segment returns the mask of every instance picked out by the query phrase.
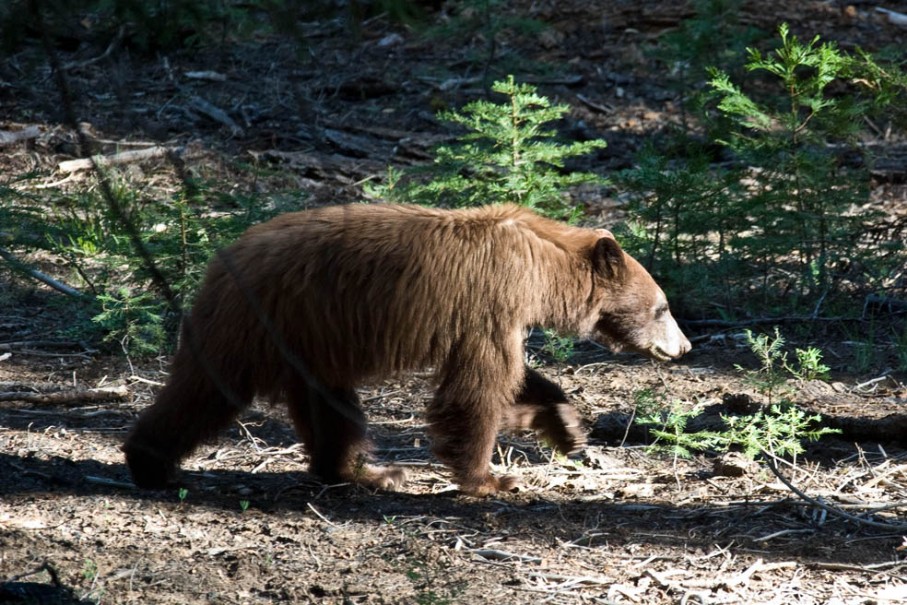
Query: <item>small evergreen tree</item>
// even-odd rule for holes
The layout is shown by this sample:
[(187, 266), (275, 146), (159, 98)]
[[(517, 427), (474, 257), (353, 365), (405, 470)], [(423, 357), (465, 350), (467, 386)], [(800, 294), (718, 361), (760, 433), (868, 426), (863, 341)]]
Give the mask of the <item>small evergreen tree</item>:
[(605, 141), (596, 140), (563, 144), (556, 141), (556, 133), (547, 128), (548, 124), (562, 118), (570, 108), (565, 105), (553, 105), (530, 84), (516, 84), (512, 75), (506, 81), (494, 83), (493, 91), (506, 96), (505, 102), (473, 101), (459, 111), (440, 113), (441, 119), (466, 128), (467, 132), (453, 143), (436, 147), (434, 163), (425, 169), (405, 174), (390, 169), (387, 183), (383, 187), (372, 188), (371, 193), (395, 201), (456, 207), (509, 202), (532, 208), (551, 217), (573, 219), (578, 218), (579, 210), (569, 199), (567, 189), (585, 183), (604, 183), (602, 177), (591, 173), (569, 171), (565, 166), (566, 160), (606, 147)]
[[(769, 53), (749, 48), (745, 68), (750, 75), (743, 84), (723, 70), (711, 69), (712, 102), (702, 117), (711, 140), (717, 140), (728, 152), (720, 164), (714, 161), (715, 147), (689, 142), (682, 155), (675, 152), (669, 160), (647, 147), (636, 168), (620, 175), (621, 183), (634, 193), (629, 208), (638, 225), (624, 241), (663, 281), (673, 300), (679, 307), (704, 308), (703, 301), (720, 302), (724, 314), (809, 311), (814, 314), (856, 285), (871, 290), (891, 272), (883, 253), (903, 259), (904, 243), (871, 241), (866, 238), (869, 161), (852, 161), (862, 151), (856, 140), (864, 119), (882, 106), (896, 102), (895, 89), (903, 93), (905, 78), (895, 67), (882, 68), (866, 53), (847, 53), (816, 38), (804, 43), (781, 25), (779, 47)], [(862, 275), (839, 271), (857, 257), (865, 271)]]

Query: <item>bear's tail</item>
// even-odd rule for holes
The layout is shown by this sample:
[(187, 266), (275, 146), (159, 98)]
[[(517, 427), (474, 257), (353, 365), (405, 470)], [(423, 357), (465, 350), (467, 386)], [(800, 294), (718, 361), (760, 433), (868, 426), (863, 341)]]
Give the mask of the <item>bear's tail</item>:
[(212, 439), (222, 430), (227, 427), (252, 400), (253, 393), (248, 381), (248, 370), (241, 366), (231, 367), (229, 356), (218, 358), (207, 353), (184, 325), (183, 341), (173, 361), (170, 377), (166, 385), (160, 392), (154, 404), (142, 412), (123, 446), (127, 464), (136, 485), (142, 488), (157, 489), (166, 487), (172, 479), (182, 459), (203, 442)]

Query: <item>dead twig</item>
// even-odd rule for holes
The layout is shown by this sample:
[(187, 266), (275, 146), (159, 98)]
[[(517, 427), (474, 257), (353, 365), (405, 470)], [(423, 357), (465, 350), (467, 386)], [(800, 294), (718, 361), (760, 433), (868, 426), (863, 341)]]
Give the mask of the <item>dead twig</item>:
[(0, 402), (9, 401), (19, 401), (29, 403), (59, 405), (80, 405), (86, 403), (114, 401), (124, 401), (129, 397), (129, 390), (124, 386), (116, 386), (114, 387), (104, 387), (72, 391), (62, 391), (46, 393), (12, 392), (0, 392)]
[(538, 557), (522, 555), (517, 554), (495, 549), (481, 548), (478, 548), (468, 551), (486, 560), (507, 561), (515, 561), (535, 563), (539, 563), (543, 560)]
[(126, 31), (126, 26), (122, 25), (118, 30), (116, 35), (102, 54), (96, 57), (83, 61), (69, 63), (63, 66), (63, 69), (68, 70), (78, 69), (86, 67), (103, 60), (110, 56), (117, 47), (118, 47), (125, 37)]
[(527, 575), (532, 578), (540, 579), (550, 581), (562, 582), (571, 585), (609, 585), (614, 583), (614, 578), (601, 576), (602, 577), (590, 576), (573, 576), (554, 573), (531, 572)]
[(604, 114), (612, 114), (616, 111), (614, 107), (594, 102), (585, 96), (581, 94), (577, 94), (576, 96), (578, 100), (588, 107), (597, 111)]
[(104, 477), (86, 475), (82, 479), (87, 483), (110, 487), (132, 490), (136, 488), (136, 487), (133, 483), (120, 481)]
[(331, 521), (320, 512), (309, 502), (307, 506), (318, 518), (327, 524), (332, 527), (338, 527), (338, 525)]

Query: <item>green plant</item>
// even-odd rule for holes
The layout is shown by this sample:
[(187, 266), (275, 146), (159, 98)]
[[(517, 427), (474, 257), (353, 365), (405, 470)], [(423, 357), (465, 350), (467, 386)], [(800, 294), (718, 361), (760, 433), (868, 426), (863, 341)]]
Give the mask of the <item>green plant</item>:
[(760, 169), (758, 186), (744, 199), (746, 213), (738, 213), (755, 237), (739, 237), (737, 245), (744, 255), (756, 260), (763, 256), (781, 265), (782, 257), (792, 260), (800, 276), (794, 290), (817, 297), (831, 290), (832, 267), (853, 255), (853, 245), (866, 217), (847, 211), (855, 201), (866, 198), (868, 173), (846, 167), (829, 143), (853, 143), (865, 116), (879, 98), (862, 87), (851, 86), (846, 94), (834, 94), (832, 86), (849, 87), (863, 72), (860, 60), (839, 50), (833, 43), (819, 43), (818, 36), (805, 43), (789, 33), (787, 25), (779, 27), (780, 47), (768, 55), (750, 47), (746, 67), (749, 72), (764, 74), (781, 94), (754, 95), (745, 93), (722, 70), (712, 70), (710, 84), (718, 99), (717, 108), (730, 127), (722, 141), (750, 166)]
[(693, 451), (705, 451), (719, 449), (725, 444), (725, 438), (720, 432), (708, 431), (687, 432), (688, 422), (701, 414), (701, 407), (696, 405), (690, 406), (680, 401), (674, 401), (668, 409), (664, 409), (637, 416), (636, 423), (643, 426), (650, 426), (649, 433), (656, 440), (650, 447), (650, 451), (667, 453), (680, 458), (689, 458)]
[(689, 457), (693, 451), (726, 451), (733, 448), (742, 450), (744, 454), (752, 458), (762, 455), (775, 456), (796, 456), (804, 451), (803, 440), (813, 441), (840, 431), (816, 425), (822, 421), (819, 414), (809, 414), (794, 404), (792, 398), (797, 393), (788, 380), (803, 381), (827, 377), (830, 368), (821, 363), (821, 352), (814, 348), (796, 350), (797, 363), (789, 363), (784, 347), (784, 340), (777, 328), (773, 336), (746, 331), (747, 343), (759, 362), (759, 369), (752, 370), (737, 367), (765, 401), (759, 410), (747, 416), (721, 415), (724, 429), (688, 432), (688, 423), (702, 413), (700, 406), (674, 401), (669, 409), (657, 404), (658, 400), (651, 391), (642, 391), (637, 396), (638, 424), (651, 427), (649, 431), (656, 440), (651, 449), (658, 451), (667, 451), (676, 456)]
[(621, 172), (616, 179), (620, 187), (633, 192), (629, 206), (631, 219), (617, 229), (623, 245), (635, 254), (644, 265), (657, 274), (673, 305), (678, 308), (732, 307), (741, 299), (748, 284), (739, 284), (742, 262), (733, 247), (738, 201), (744, 193), (738, 174), (724, 168), (712, 166), (711, 159), (702, 147), (692, 143), (686, 146), (687, 156), (670, 160), (652, 145), (646, 145), (634, 169)]
[[(178, 324), (156, 283), (150, 277), (146, 262), (130, 240), (129, 227), (115, 215), (91, 182), (83, 189), (65, 195), (51, 190), (27, 190), (28, 175), (11, 178), (20, 188), (0, 184), (0, 244), (23, 250), (43, 249), (63, 260), (62, 268), (70, 272), (66, 279), (86, 294), (77, 301), (66, 299), (67, 310), (76, 320), (85, 315), (85, 322), (71, 321), (66, 329), (70, 337), (115, 343), (129, 355), (151, 355), (168, 348)], [(189, 305), (212, 252), (238, 236), (246, 227), (286, 210), (300, 208), (300, 194), (264, 198), (224, 193), (210, 188), (207, 183), (188, 180), (175, 195), (154, 197), (141, 191), (116, 172), (106, 174), (114, 198), (181, 305)]]
[(575, 344), (573, 339), (569, 337), (561, 336), (553, 330), (545, 329), (543, 332), (545, 342), (541, 350), (542, 353), (547, 355), (559, 363), (566, 363), (574, 353)]
[(782, 404), (774, 404), (749, 416), (721, 416), (727, 426), (727, 446), (734, 446), (742, 448), (745, 455), (751, 458), (766, 454), (773, 456), (796, 456), (804, 452), (803, 440), (816, 441), (826, 435), (841, 431), (824, 427), (815, 428), (822, 418), (819, 414), (809, 414), (789, 401)]
[(250, 505), (250, 501), (246, 499), (243, 499), (239, 501), (239, 506), (242, 513), (245, 513), (248, 509)]
[(178, 493), (178, 497), (181, 505), (184, 503), (187, 497), (189, 492), (187, 488), (179, 488)]
[(160, 351), (165, 347), (168, 336), (164, 327), (164, 315), (167, 307), (160, 299), (146, 292), (133, 293), (129, 288), (123, 287), (112, 293), (105, 292), (98, 295), (97, 300), (100, 305), (100, 311), (91, 320), (103, 330), (103, 342), (117, 342), (125, 354), (139, 356), (152, 355)]
[(795, 350), (796, 364), (789, 363), (787, 354), (784, 350), (785, 340), (776, 326), (773, 336), (766, 334), (755, 334), (750, 330), (744, 331), (747, 344), (759, 362), (759, 368), (755, 370), (748, 370), (739, 365), (735, 366), (738, 371), (744, 373), (746, 381), (765, 397), (769, 405), (779, 402), (790, 403), (783, 398), (793, 390), (788, 383), (789, 377), (802, 381), (806, 380), (827, 379), (830, 370), (828, 366), (821, 363), (821, 351), (813, 347)]
[(566, 196), (566, 189), (585, 183), (603, 183), (603, 178), (590, 173), (574, 172), (565, 169), (566, 160), (604, 147), (606, 142), (599, 140), (562, 144), (555, 141), (555, 133), (547, 128), (547, 124), (562, 117), (568, 110), (567, 105), (552, 105), (548, 99), (537, 94), (533, 86), (516, 83), (511, 75), (506, 81), (494, 83), (493, 91), (506, 97), (504, 102), (475, 101), (466, 105), (460, 112), (445, 112), (439, 115), (442, 119), (464, 127), (469, 131), (454, 143), (436, 147), (434, 163), (422, 173), (389, 171), (387, 182), (382, 186), (371, 188), (370, 193), (390, 200), (456, 207), (509, 202), (529, 207), (553, 217), (575, 219), (581, 212)]
[(84, 579), (90, 582), (94, 582), (98, 576), (98, 567), (96, 562), (91, 559), (87, 558), (83, 562), (82, 575)]
[(803, 43), (784, 26), (780, 27), (778, 48), (769, 54), (753, 48), (747, 49), (746, 79), (721, 69), (710, 69), (711, 101), (701, 107), (700, 121), (708, 138), (724, 146), (722, 162), (717, 164), (715, 146), (684, 138), (670, 147), (670, 156), (654, 144), (645, 148), (634, 169), (619, 174), (617, 182), (631, 193), (628, 210), (636, 225), (626, 227), (627, 244), (661, 280), (676, 307), (700, 309), (710, 305), (725, 317), (800, 312), (818, 316), (825, 307), (854, 308), (849, 298), (855, 290), (871, 291), (890, 284), (907, 259), (903, 238), (878, 226), (870, 229), (874, 216), (863, 209), (868, 197), (869, 161), (852, 161), (866, 151), (856, 142), (864, 120), (888, 105), (904, 102), (905, 78), (896, 65), (880, 66), (868, 53), (847, 53), (816, 38)]

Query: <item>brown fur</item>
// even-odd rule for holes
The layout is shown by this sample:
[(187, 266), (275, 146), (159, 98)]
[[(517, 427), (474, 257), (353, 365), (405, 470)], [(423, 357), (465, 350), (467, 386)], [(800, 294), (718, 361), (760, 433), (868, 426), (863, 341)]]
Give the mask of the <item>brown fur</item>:
[(513, 487), (513, 479), (492, 477), (488, 464), (500, 428), (532, 428), (566, 453), (585, 442), (578, 417), (559, 387), (524, 366), (522, 342), (527, 327), (539, 325), (583, 336), (597, 333), (610, 344), (648, 351), (644, 337), (658, 288), (642, 267), (623, 252), (608, 232), (577, 228), (542, 218), (527, 210), (507, 205), (454, 211), (387, 205), (348, 205), (287, 214), (252, 228), (211, 262), (183, 335), (168, 383), (138, 421), (123, 449), (137, 485), (151, 487), (165, 486), (182, 458), (226, 427), (256, 394), (285, 399), (297, 432), (311, 454), (313, 471), (327, 481), (354, 481), (384, 488), (397, 488), (403, 480), (401, 471), (361, 465), (367, 449), (365, 419), (354, 388), (370, 381), (409, 370), (431, 367), (437, 370), (438, 392), (426, 411), (435, 454), (453, 469), (463, 491), (480, 494)]

